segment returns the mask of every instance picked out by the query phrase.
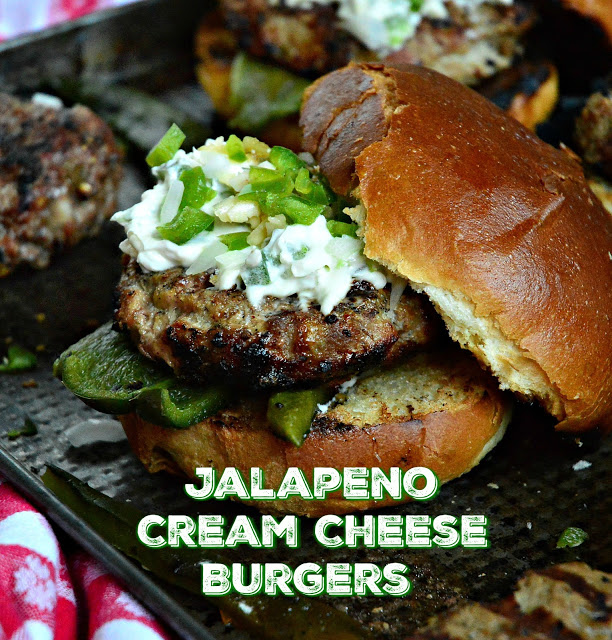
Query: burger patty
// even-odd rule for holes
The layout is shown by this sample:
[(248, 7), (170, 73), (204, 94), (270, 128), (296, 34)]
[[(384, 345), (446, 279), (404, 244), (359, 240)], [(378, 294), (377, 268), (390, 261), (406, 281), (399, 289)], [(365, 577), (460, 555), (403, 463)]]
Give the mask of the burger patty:
[[(342, 66), (353, 60), (370, 60), (378, 58), (343, 29), (336, 17), (335, 10), (328, 6), (315, 5), (309, 10), (298, 10), (269, 5), (265, 0), (222, 0), (221, 4), (227, 27), (238, 35), (239, 47), (256, 56), (269, 59), (297, 73), (319, 75)], [(482, 5), (468, 12), (449, 6), (451, 17), (447, 20), (423, 19), (415, 35), (405, 43), (403, 48), (381, 60), (389, 65), (416, 64), (431, 67), (464, 83), (473, 84), (511, 65), (513, 57), (520, 49), (519, 38), (533, 23), (533, 13), (519, 2), (511, 6)]]
[(47, 267), (55, 249), (74, 244), (84, 237), (97, 233), (103, 221), (111, 216), (115, 209), (116, 193), (121, 174), (121, 156), (109, 127), (89, 109), (79, 105), (72, 108), (57, 108), (34, 102), (25, 102), (5, 94), (0, 94), (0, 275), (6, 275), (21, 263), (37, 268)]
[(355, 283), (345, 300), (335, 307), (331, 314), (324, 316), (316, 305), (303, 311), (295, 296), (286, 299), (266, 298), (260, 307), (253, 307), (241, 290), (218, 291), (212, 287), (208, 273), (188, 276), (179, 268), (156, 273), (144, 273), (134, 260), (128, 260), (118, 287), (115, 320), (118, 328), (129, 332), (141, 352), (150, 358), (165, 362), (180, 376), (198, 383), (222, 377), (234, 383), (252, 388), (288, 388), (298, 385), (305, 386), (345, 379), (367, 367), (395, 360), (405, 353), (432, 343), (440, 334), (440, 325), (425, 299), (413, 293), (404, 293), (393, 314), (389, 312), (390, 294), (388, 290), (376, 290), (367, 282)]
[(612, 636), (612, 575), (593, 569), (584, 563), (571, 562), (536, 571), (529, 571), (518, 583), (513, 595), (497, 603), (469, 603), (431, 619), (427, 627), (409, 636), (408, 640), (471, 640), (483, 638), (490, 640), (513, 640), (532, 639), (583, 640), (608, 639)]
[(591, 165), (595, 165), (608, 179), (612, 179), (612, 92), (608, 95), (597, 93), (590, 97), (576, 123), (576, 140), (585, 162)]

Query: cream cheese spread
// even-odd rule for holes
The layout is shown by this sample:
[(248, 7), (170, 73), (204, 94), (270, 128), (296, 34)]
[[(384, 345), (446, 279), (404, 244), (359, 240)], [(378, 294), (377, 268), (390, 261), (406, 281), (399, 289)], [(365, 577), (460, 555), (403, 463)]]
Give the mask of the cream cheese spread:
[[(246, 144), (246, 160), (237, 160), (229, 158), (224, 138), (217, 138), (190, 152), (179, 150), (171, 160), (152, 169), (157, 185), (142, 194), (141, 201), (125, 211), (116, 213), (112, 219), (123, 226), (127, 236), (120, 246), (122, 251), (134, 258), (145, 271), (154, 272), (182, 266), (188, 275), (212, 270), (211, 282), (216, 289), (225, 290), (235, 287), (244, 290), (251, 304), (258, 306), (267, 295), (281, 299), (295, 294), (304, 308), (311, 302), (320, 305), (322, 313), (327, 314), (346, 296), (354, 281), (367, 280), (376, 288), (383, 288), (387, 283), (386, 274), (367, 265), (363, 252), (363, 240), (349, 235), (333, 235), (328, 228), (329, 207), (310, 224), (293, 223), (281, 212), (273, 216), (268, 215), (257, 203), (238, 197), (251, 192), (250, 171), (252, 167), (275, 170), (268, 158), (269, 148), (255, 140), (252, 151)], [(211, 228), (198, 233), (181, 245), (160, 236), (159, 227), (173, 220), (178, 213), (184, 187), (180, 179), (182, 172), (200, 166), (208, 183), (216, 194), (198, 209), (214, 218)], [(241, 233), (247, 237), (243, 247), (234, 249), (224, 240), (228, 234)]]

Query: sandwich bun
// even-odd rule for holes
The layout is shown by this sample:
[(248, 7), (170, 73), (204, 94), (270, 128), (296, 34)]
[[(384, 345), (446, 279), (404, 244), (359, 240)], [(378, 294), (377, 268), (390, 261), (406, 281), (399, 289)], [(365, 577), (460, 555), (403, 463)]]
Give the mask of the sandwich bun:
[(352, 210), (364, 237), (366, 255), (409, 281), (413, 288), (428, 295), (447, 324), (451, 337), (468, 349), (498, 378), (502, 386), (529, 400), (538, 400), (558, 421), (560, 430), (581, 431), (598, 426), (607, 432), (612, 426), (612, 220), (589, 188), (580, 165), (571, 156), (548, 145), (476, 92), (434, 71), (412, 66), (401, 71), (379, 65), (351, 65), (321, 78), (305, 94), (301, 117), (305, 150), (313, 153), (335, 192), (356, 194), (363, 205)]
[[(235, 405), (187, 429), (169, 429), (147, 422), (135, 414), (119, 416), (131, 446), (149, 472), (166, 471), (193, 479), (196, 467), (213, 466), (220, 475), (226, 467), (237, 467), (248, 479), (251, 466), (263, 468), (267, 487), (277, 489), (289, 467), (298, 467), (311, 480), (313, 467), (379, 467), (385, 470), (395, 466), (405, 470), (418, 466), (430, 467), (443, 483), (461, 475), (478, 463), (501, 439), (511, 416), (511, 403), (497, 388), (494, 382), (469, 355), (452, 347), (447, 352), (414, 354), (402, 364), (361, 378), (343, 394), (337, 396), (328, 411), (318, 410), (311, 429), (301, 446), (297, 447), (274, 435), (266, 419), (266, 398), (242, 399)], [(388, 505), (397, 502), (391, 499), (360, 501), (346, 499), (337, 491), (323, 500), (305, 500), (300, 497), (248, 503), (267, 513), (292, 513), (314, 517), (330, 513), (338, 514)]]

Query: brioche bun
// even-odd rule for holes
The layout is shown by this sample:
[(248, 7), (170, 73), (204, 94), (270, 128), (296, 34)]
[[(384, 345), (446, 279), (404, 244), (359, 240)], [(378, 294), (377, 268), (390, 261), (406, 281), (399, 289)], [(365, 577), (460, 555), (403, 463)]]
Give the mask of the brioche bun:
[(408, 280), (415, 289), (428, 295), (444, 319), (453, 338), (476, 355), (500, 380), (502, 387), (539, 402), (559, 420), (559, 430), (581, 431), (597, 426), (612, 429), (612, 220), (589, 188), (580, 165), (567, 154), (548, 145), (477, 93), (434, 71), (416, 67), (398, 70), (366, 64), (346, 67), (321, 78), (305, 94), (301, 117), (305, 149), (314, 155), (336, 192), (354, 192), (364, 205), (353, 210), (365, 239), (365, 254)]
[[(511, 414), (509, 401), (497, 388), (493, 380), (466, 354), (452, 348), (449, 352), (414, 355), (402, 364), (361, 379), (343, 395), (336, 397), (336, 405), (315, 415), (312, 428), (301, 446), (297, 447), (274, 435), (266, 419), (266, 399), (241, 399), (236, 405), (184, 430), (164, 428), (145, 421), (135, 414), (119, 416), (132, 447), (149, 472), (165, 471), (192, 478), (197, 467), (212, 466), (220, 473), (227, 467), (237, 467), (248, 479), (250, 467), (261, 467), (265, 472), (266, 486), (277, 489), (288, 467), (299, 467), (309, 479), (314, 467), (399, 467), (405, 469), (424, 465), (437, 473), (442, 483), (455, 478), (470, 470), (502, 437)], [(344, 499), (340, 493), (333, 493), (324, 500), (307, 500), (296, 498), (249, 503), (265, 512), (292, 513), (314, 517), (329, 513), (339, 514), (392, 504), (396, 501), (358, 501)]]

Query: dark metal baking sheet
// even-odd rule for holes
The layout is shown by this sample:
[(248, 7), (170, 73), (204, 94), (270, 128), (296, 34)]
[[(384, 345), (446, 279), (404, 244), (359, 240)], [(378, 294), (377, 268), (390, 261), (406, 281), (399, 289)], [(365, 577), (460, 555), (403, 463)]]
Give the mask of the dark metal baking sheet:
[[(401, 514), (483, 513), (490, 519), (491, 547), (487, 550), (325, 550), (313, 541), (310, 521), (303, 521), (302, 549), (292, 550), (280, 546), (275, 550), (241, 550), (233, 553), (240, 562), (275, 560), (289, 563), (347, 561), (404, 562), (413, 568), (414, 591), (408, 598), (383, 600), (375, 598), (331, 599), (332, 604), (360, 620), (380, 638), (401, 638), (437, 610), (467, 598), (490, 600), (505, 596), (523, 571), (573, 559), (583, 560), (599, 568), (612, 570), (612, 548), (609, 531), (612, 502), (611, 443), (591, 437), (579, 439), (554, 433), (551, 420), (534, 407), (519, 407), (504, 441), (474, 471), (444, 487), (434, 503), (403, 505), (392, 510)], [(60, 351), (110, 316), (112, 290), (119, 273), (118, 229), (109, 223), (99, 238), (87, 241), (56, 260), (48, 270), (39, 272), (21, 271), (0, 282), (0, 340), (9, 337), (29, 348), (41, 347), (39, 368), (30, 373), (0, 377), (0, 442), (33, 474), (40, 475), (46, 463), (53, 462), (109, 495), (130, 501), (149, 513), (223, 513), (230, 519), (238, 513), (256, 514), (246, 506), (224, 503), (196, 504), (185, 497), (180, 480), (164, 475), (148, 476), (124, 442), (77, 448), (71, 447), (64, 433), (69, 426), (98, 415), (66, 391), (50, 372), (53, 359)], [(43, 78), (55, 73), (101, 78), (155, 91), (165, 99), (206, 112), (208, 102), (191, 77), (191, 37), (197, 18), (196, 3), (180, 2), (151, 2), (104, 22), (30, 41), (26, 48), (15, 48), (0, 54), (0, 79), (14, 91), (35, 90)], [(214, 637), (247, 638), (243, 632), (225, 627), (216, 608), (199, 598), (166, 587)], [(128, 164), (120, 195), (120, 208), (131, 205), (147, 185), (142, 167)], [(93, 55), (107, 39), (117, 43), (135, 21), (148, 26), (146, 37), (134, 39), (116, 52), (111, 46), (104, 61)], [(575, 549), (557, 550), (554, 545), (561, 532), (569, 525), (583, 527), (589, 534), (589, 540)], [(27, 415), (39, 426), (36, 436), (7, 440), (6, 432), (21, 424)], [(573, 465), (583, 459), (591, 465), (576, 472)]]

